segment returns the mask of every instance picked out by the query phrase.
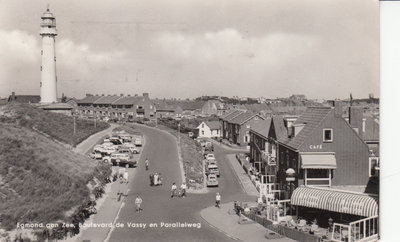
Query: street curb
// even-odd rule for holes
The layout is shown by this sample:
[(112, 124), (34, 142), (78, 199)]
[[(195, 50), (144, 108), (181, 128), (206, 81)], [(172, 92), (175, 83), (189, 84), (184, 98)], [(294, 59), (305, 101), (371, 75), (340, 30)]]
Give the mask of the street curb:
[(228, 237), (234, 240), (242, 242), (246, 242), (244, 241), (243, 241), (236, 237), (231, 235), (215, 226), (207, 221), (203, 216), (202, 213), (203, 210), (207, 209), (206, 207), (200, 211), (200, 217), (211, 227), (221, 233), (222, 233)]

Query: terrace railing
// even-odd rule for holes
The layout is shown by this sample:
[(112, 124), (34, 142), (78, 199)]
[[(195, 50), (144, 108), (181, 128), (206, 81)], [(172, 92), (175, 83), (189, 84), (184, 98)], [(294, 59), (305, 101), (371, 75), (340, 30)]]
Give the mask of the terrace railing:
[(347, 225), (338, 223), (334, 223), (333, 231), (331, 238), (332, 241), (346, 241), (350, 242), (361, 241), (377, 241), (379, 236), (379, 216), (373, 216), (371, 217), (355, 221)]

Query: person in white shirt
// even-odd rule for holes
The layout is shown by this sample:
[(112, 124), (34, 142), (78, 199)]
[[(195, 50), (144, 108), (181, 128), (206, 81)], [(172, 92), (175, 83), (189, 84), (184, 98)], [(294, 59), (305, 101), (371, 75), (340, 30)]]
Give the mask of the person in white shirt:
[(220, 208), (221, 196), (217, 191), (216, 196), (216, 207)]
[(182, 183), (181, 188), (180, 186), (181, 192), (181, 197), (186, 197), (186, 191), (187, 187), (185, 183)]
[(173, 183), (171, 189), (171, 197), (174, 197), (176, 194), (177, 187), (175, 183)]
[(123, 175), (124, 183), (126, 183), (127, 184), (129, 180), (129, 175), (128, 171), (125, 171)]
[(143, 200), (142, 199), (139, 195), (138, 195), (136, 199), (135, 198), (136, 212), (140, 212), (144, 209), (141, 208), (141, 204)]

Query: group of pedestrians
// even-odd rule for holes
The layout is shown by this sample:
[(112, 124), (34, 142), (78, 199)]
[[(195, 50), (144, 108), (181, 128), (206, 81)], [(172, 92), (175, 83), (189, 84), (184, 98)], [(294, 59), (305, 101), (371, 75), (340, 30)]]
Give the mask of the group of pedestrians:
[(172, 184), (171, 191), (171, 198), (175, 197), (179, 197), (183, 198), (186, 197), (186, 192), (187, 186), (185, 182), (183, 183), (182, 183), (179, 190), (178, 189), (176, 184), (174, 183)]

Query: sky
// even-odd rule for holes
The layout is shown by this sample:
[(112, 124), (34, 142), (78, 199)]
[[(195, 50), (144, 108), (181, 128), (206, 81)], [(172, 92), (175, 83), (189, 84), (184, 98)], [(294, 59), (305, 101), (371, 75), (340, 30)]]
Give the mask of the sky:
[(86, 93), (99, 94), (135, 94), (150, 93), (150, 97), (167, 98), (192, 98), (204, 95), (213, 95), (251, 97), (287, 97), (293, 94), (305, 94), (308, 98), (317, 99), (348, 98), (351, 92), (354, 98), (366, 98), (370, 92), (379, 98), (379, 0), (217, 0), (84, 0), (45, 0), (0, 0), (0, 97), (6, 97), (14, 91), (18, 94), (40, 95), (41, 38), (39, 34), (41, 15), (45, 11), (48, 3), (57, 20), (56, 55), (57, 61), (58, 95), (64, 94), (69, 97), (83, 98)]

